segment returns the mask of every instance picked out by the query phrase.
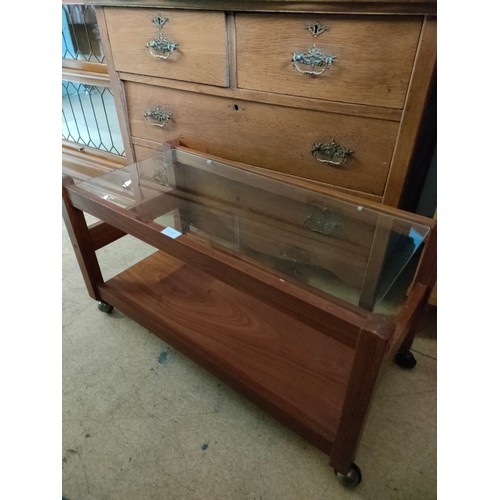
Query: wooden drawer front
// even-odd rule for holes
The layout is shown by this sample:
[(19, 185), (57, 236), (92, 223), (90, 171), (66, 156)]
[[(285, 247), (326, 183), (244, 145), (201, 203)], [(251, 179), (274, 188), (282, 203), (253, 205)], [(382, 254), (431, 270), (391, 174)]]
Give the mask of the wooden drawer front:
[(136, 158), (136, 163), (156, 156), (157, 155), (162, 153), (163, 147), (162, 145), (158, 145), (158, 149), (154, 149), (137, 145), (134, 145), (134, 150)]
[[(398, 129), (397, 122), (299, 109), (238, 100), (126, 82), (125, 87), (132, 136), (160, 143), (169, 140), (178, 139), (187, 147), (221, 157), (357, 191), (379, 195), (383, 192)], [(316, 143), (327, 143), (333, 139), (341, 145), (354, 151), (343, 166), (333, 166), (319, 161), (310, 153)], [(171, 117), (161, 127), (147, 121), (144, 114), (159, 107)]]
[[(106, 8), (107, 26), (116, 70), (126, 72), (222, 86), (228, 86), (226, 28), (225, 15), (221, 12), (202, 12), (170, 10)], [(160, 28), (164, 39), (178, 43), (176, 50), (161, 52), (153, 47), (148, 48), (146, 43), (159, 38)], [(161, 28), (152, 21), (157, 15), (167, 20)], [(163, 60), (158, 56), (169, 57)]]
[[(258, 90), (344, 102), (398, 108), (403, 107), (421, 27), (421, 20), (415, 17), (339, 16), (265, 15), (241, 14), (236, 16), (237, 63), (237, 79), (239, 88)], [(291, 61), (293, 53), (307, 53), (315, 45), (321, 52), (324, 66), (312, 67), (297, 63), (298, 71)], [(304, 27), (317, 22), (329, 29), (315, 37)], [(310, 69), (316, 72), (326, 71), (317, 77), (299, 72)], [(335, 56), (330, 66), (323, 56)]]

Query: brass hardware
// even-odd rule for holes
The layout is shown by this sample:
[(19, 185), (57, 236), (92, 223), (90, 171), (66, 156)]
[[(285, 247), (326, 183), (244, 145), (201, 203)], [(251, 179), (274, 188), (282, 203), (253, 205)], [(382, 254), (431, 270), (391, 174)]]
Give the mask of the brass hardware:
[(301, 264), (310, 264), (310, 255), (304, 250), (300, 248), (292, 246), (284, 249), (280, 253), (280, 258), (289, 262)]
[(312, 36), (316, 38), (324, 32), (328, 30), (329, 28), (320, 24), (320, 23), (316, 22), (316, 23), (309, 24), (305, 26), (305, 30), (306, 28), (312, 35)]
[(181, 229), (184, 234), (190, 231), (190, 228), (192, 224), (193, 226), (195, 222), (194, 220), (190, 215), (183, 213), (180, 214)]
[(147, 42), (146, 46), (149, 50), (150, 54), (157, 58), (164, 60), (167, 60), (177, 48), (180, 45), (176, 42), (170, 41), (164, 38), (161, 33), (158, 38), (151, 40)]
[(144, 113), (144, 116), (148, 122), (157, 127), (163, 128), (168, 121), (169, 121), (172, 116), (172, 114), (166, 111), (158, 106), (157, 105), (155, 109), (149, 110)]
[(164, 24), (168, 21), (168, 18), (164, 18), (164, 17), (160, 15), (156, 15), (152, 20), (153, 23), (160, 29), (162, 28)]
[(158, 27), (159, 33), (158, 37), (147, 42), (146, 45), (151, 55), (155, 57), (163, 60), (167, 60), (178, 47), (179, 43), (166, 39), (162, 33), (162, 29), (168, 20), (169, 19), (158, 15), (152, 19), (152, 22)]
[(279, 257), (285, 262), (278, 263), (276, 267), (278, 270), (292, 276), (298, 276), (302, 274), (298, 266), (303, 265), (309, 265), (311, 257), (309, 253), (302, 249), (294, 246), (285, 248), (280, 252)]
[(152, 178), (153, 181), (163, 186), (169, 186), (168, 165), (165, 161), (161, 160), (156, 162)]
[(333, 211), (325, 207), (318, 206), (314, 206), (315, 213), (308, 216), (304, 219), (304, 226), (311, 231), (320, 233), (326, 235), (333, 235), (337, 229), (342, 223), (342, 218)]
[[(315, 44), (306, 52), (293, 52), (291, 60), (292, 66), (300, 73), (311, 76), (318, 76), (328, 71), (336, 58), (336, 56), (323, 53)], [(320, 69), (316, 70), (312, 69), (303, 69), (301, 65)]]
[(319, 161), (323, 163), (327, 163), (335, 166), (339, 166), (345, 163), (354, 151), (349, 148), (345, 148), (341, 146), (333, 140), (328, 143), (318, 143), (314, 144), (311, 150), (311, 154)]

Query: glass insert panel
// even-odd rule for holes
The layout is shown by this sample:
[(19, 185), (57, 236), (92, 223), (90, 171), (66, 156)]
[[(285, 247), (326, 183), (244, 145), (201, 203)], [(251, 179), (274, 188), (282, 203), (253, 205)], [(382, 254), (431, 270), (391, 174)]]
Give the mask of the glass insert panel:
[(101, 87), (63, 80), (62, 85), (62, 138), (66, 140), (122, 156), (125, 154), (123, 141), (119, 125), (115, 104), (111, 90), (106, 87)]
[(74, 5), (62, 5), (62, 58), (80, 60), (91, 62), (104, 63), (104, 58), (96, 16), (94, 7), (90, 5)]
[(194, 238), (203, 243), (223, 250), (276, 274), (284, 280), (292, 281), (327, 297), (335, 297), (363, 308), (384, 314), (395, 314), (402, 302), (413, 277), (415, 258), (429, 231), (429, 227), (409, 220), (280, 182), (189, 152), (174, 149), (161, 156), (140, 162), (81, 183), (79, 187), (132, 212), (145, 221), (157, 222), (167, 236), (178, 238)]

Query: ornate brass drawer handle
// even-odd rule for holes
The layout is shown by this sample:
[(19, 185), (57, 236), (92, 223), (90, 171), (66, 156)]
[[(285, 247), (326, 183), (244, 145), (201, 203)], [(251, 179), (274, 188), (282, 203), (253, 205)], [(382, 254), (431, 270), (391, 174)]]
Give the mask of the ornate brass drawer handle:
[(298, 247), (293, 246), (285, 248), (280, 251), (280, 258), (286, 261), (301, 264), (310, 264), (310, 255), (304, 250)]
[(176, 42), (165, 39), (161, 33), (156, 39), (151, 40), (147, 42), (146, 46), (149, 50), (150, 54), (157, 58), (164, 60), (167, 60), (178, 47), (180, 45)]
[[(299, 51), (292, 54), (291, 62), (294, 69), (303, 74), (311, 76), (318, 76), (328, 71), (336, 58), (336, 56), (323, 53), (315, 44), (306, 52)], [(303, 66), (314, 68), (319, 68), (317, 69), (304, 69)]]
[(301, 270), (301, 266), (310, 265), (311, 257), (309, 253), (299, 247), (291, 246), (292, 247), (283, 248), (280, 252), (279, 257), (282, 261), (277, 264), (276, 268), (280, 271), (292, 276), (299, 276), (302, 274)]
[(167, 122), (172, 118), (172, 114), (166, 111), (158, 106), (156, 108), (149, 110), (144, 113), (144, 117), (145, 117), (147, 121), (153, 125), (161, 128), (165, 126)]
[(318, 143), (314, 144), (311, 150), (311, 154), (319, 161), (323, 163), (327, 163), (335, 166), (339, 166), (343, 165), (354, 151), (349, 148), (344, 148), (333, 140), (328, 143)]
[(159, 34), (157, 38), (148, 41), (146, 45), (151, 55), (155, 57), (163, 60), (167, 60), (178, 47), (179, 43), (169, 40), (164, 37), (162, 30), (168, 20), (169, 19), (159, 15), (152, 19), (153, 24), (155, 24), (158, 28)]
[(304, 225), (308, 230), (326, 235), (333, 235), (341, 224), (342, 226), (342, 217), (333, 211), (325, 207), (314, 206), (313, 213), (304, 219)]

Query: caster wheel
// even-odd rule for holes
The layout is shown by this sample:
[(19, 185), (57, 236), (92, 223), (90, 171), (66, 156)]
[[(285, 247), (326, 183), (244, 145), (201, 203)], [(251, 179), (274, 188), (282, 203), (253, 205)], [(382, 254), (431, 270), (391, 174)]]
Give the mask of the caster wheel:
[(97, 304), (99, 311), (107, 313), (111, 313), (113, 311), (114, 307), (106, 302), (104, 301), (97, 301)]
[(346, 476), (337, 471), (336, 474), (337, 478), (342, 485), (347, 488), (353, 488), (360, 483), (362, 479), (361, 472), (358, 466), (354, 462)]
[(401, 352), (397, 353), (394, 360), (395, 360), (396, 364), (402, 368), (407, 369), (411, 369), (415, 367), (417, 363), (416, 359), (412, 353), (408, 351), (409, 352)]

